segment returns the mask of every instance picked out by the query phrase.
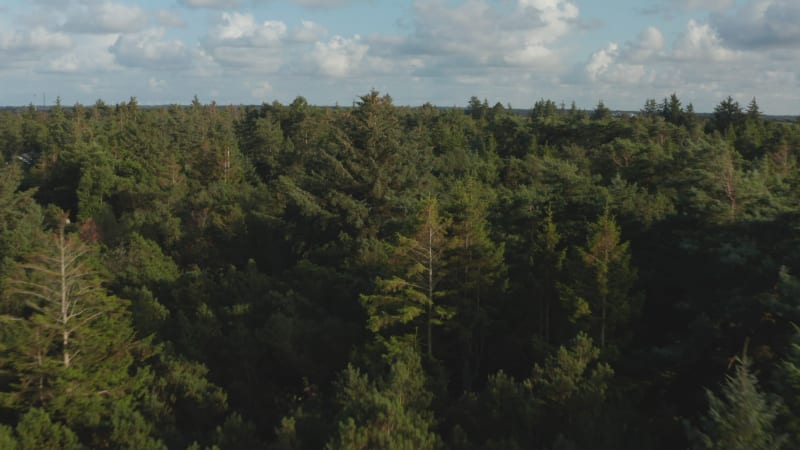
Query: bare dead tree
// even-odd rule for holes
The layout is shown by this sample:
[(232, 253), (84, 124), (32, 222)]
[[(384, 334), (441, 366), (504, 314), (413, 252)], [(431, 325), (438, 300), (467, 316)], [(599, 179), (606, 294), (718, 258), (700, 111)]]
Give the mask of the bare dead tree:
[(70, 221), (65, 213), (60, 219), (60, 222), (51, 244), (44, 247), (42, 251), (32, 255), (18, 266), (26, 273), (11, 281), (11, 294), (22, 297), (26, 305), (42, 317), (40, 323), (45, 330), (58, 336), (61, 346), (61, 359), (64, 367), (68, 369), (81, 350), (75, 341), (75, 336), (101, 314), (103, 310), (98, 301), (98, 294), (102, 294), (102, 287), (96, 280), (96, 273), (87, 265), (87, 255), (89, 248), (77, 238), (66, 235), (65, 228)]

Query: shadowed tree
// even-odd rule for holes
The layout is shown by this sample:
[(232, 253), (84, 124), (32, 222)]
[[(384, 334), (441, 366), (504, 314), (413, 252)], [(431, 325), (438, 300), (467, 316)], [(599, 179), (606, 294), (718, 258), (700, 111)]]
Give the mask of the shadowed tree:
[(599, 310), (599, 333), (600, 347), (605, 349), (608, 330), (613, 328), (618, 324), (626, 320), (631, 315), (631, 300), (629, 293), (636, 276), (635, 270), (630, 267), (630, 258), (629, 243), (620, 241), (620, 231), (613, 217), (606, 211), (590, 228), (590, 235), (585, 248), (578, 250), (586, 267), (592, 274), (594, 279), (588, 295), (592, 309)]
[(775, 431), (774, 426), (779, 404), (770, 400), (758, 387), (757, 377), (750, 371), (750, 363), (745, 353), (741, 358), (735, 357), (734, 373), (726, 376), (721, 389), (721, 395), (714, 394), (711, 390), (707, 390), (708, 412), (701, 420), (701, 429), (689, 429), (688, 433), (694, 448), (701, 449), (738, 450), (776, 450), (784, 447), (785, 437)]

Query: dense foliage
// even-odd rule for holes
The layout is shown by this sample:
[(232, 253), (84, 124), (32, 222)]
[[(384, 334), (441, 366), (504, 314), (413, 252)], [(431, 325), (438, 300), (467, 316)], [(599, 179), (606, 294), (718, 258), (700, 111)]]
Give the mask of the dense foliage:
[(647, 100), (639, 114), (615, 114), (601, 103), (588, 112), (541, 100), (526, 114), (472, 98), (465, 109), (406, 108), (373, 91), (348, 108), (315, 108), (299, 97), (289, 106), (225, 107), (216, 104), (143, 108), (133, 99), (123, 104), (0, 110), (0, 447), (84, 449), (551, 449), (798, 448), (800, 439), (800, 279), (800, 123), (764, 119), (754, 99), (745, 109), (728, 97), (708, 116), (697, 115), (674, 95), (662, 102)]

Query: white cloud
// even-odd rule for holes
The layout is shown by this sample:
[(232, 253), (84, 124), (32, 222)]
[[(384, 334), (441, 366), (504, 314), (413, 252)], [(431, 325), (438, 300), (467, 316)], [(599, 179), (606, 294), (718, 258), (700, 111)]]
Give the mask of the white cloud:
[(607, 47), (592, 54), (589, 62), (586, 67), (586, 72), (591, 80), (597, 80), (602, 74), (606, 73), (617, 58), (619, 51), (619, 46), (615, 43), (610, 43)]
[(83, 92), (89, 94), (94, 93), (96, 89), (99, 84), (99, 80), (96, 78), (90, 78), (92, 79), (82, 81), (79, 85), (79, 89)]
[(154, 77), (150, 77), (148, 80), (148, 84), (152, 92), (162, 92), (166, 88), (168, 84), (166, 80), (158, 79)]
[(664, 49), (664, 39), (663, 35), (659, 29), (654, 27), (649, 27), (638, 35), (637, 39), (633, 42), (628, 44), (626, 50), (628, 58), (633, 61), (644, 61), (659, 54)]
[(50, 62), (48, 69), (53, 72), (68, 73), (75, 73), (81, 71), (81, 66), (79, 58), (73, 53), (63, 55)]
[(800, 3), (796, 0), (751, 0), (733, 13), (718, 14), (712, 15), (711, 22), (725, 41), (742, 48), (793, 47), (800, 45)]
[(185, 28), (187, 24), (176, 12), (164, 10), (160, 10), (158, 13), (158, 23), (162, 26), (172, 28)]
[(119, 68), (114, 59), (114, 55), (111, 54), (110, 48), (118, 37), (114, 35), (92, 35), (90, 36), (84, 36), (76, 42), (75, 46), (67, 52), (62, 52), (56, 57), (50, 60), (46, 67), (46, 71), (61, 73), (94, 73), (111, 71)]
[(179, 0), (179, 3), (187, 7), (192, 8), (203, 8), (218, 9), (235, 8), (240, 4), (237, 0)]
[(557, 68), (558, 59), (554, 50), (558, 41), (568, 35), (575, 25), (580, 11), (574, 3), (564, 0), (517, 0), (508, 9), (487, 0), (471, 0), (455, 5), (445, 0), (418, 0), (415, 4), (415, 32), (408, 45), (409, 52), (431, 56), (440, 61), (442, 67), (483, 66), (521, 66), (529, 68)]
[(335, 36), (327, 42), (317, 42), (310, 56), (322, 74), (329, 76), (336, 77), (344, 77), (356, 71), (366, 56), (369, 46), (361, 42), (360, 36), (356, 35), (351, 40), (340, 36)]
[(139, 31), (146, 27), (149, 21), (146, 13), (141, 7), (109, 2), (95, 3), (91, 2), (80, 6), (70, 14), (63, 26), (63, 30), (76, 33), (108, 33), (131, 32)]
[(251, 14), (234, 13), (222, 13), (220, 21), (210, 34), (210, 40), (214, 43), (223, 44), (227, 46), (258, 47), (267, 47), (277, 45), (287, 34), (287, 26), (282, 21), (265, 21), (259, 24)]
[(677, 43), (673, 52), (674, 57), (681, 60), (700, 61), (708, 61), (719, 62), (731, 60), (736, 57), (736, 53), (725, 47), (722, 41), (714, 29), (708, 23), (702, 24), (690, 19), (686, 30)]
[(685, 103), (692, 102), (698, 111), (709, 111), (722, 99), (730, 95), (746, 102), (755, 95), (762, 105), (788, 105), (791, 98), (800, 99), (791, 93), (797, 90), (799, 77), (796, 62), (800, 57), (800, 50), (793, 48), (759, 48), (733, 47), (716, 29), (712, 20), (706, 24), (690, 19), (684, 29), (670, 45), (665, 45), (663, 36), (657, 28), (646, 29), (635, 38), (623, 45), (609, 44), (595, 51), (580, 71), (581, 76), (567, 80), (573, 87), (590, 90), (598, 98), (616, 98), (619, 102), (628, 98), (640, 106), (645, 98), (657, 98), (676, 92)]
[(247, 47), (236, 46), (230, 47), (219, 46), (210, 48), (208, 53), (216, 63), (221, 64), (230, 68), (248, 68), (260, 71), (266, 73), (273, 73), (279, 70), (284, 64), (284, 55), (280, 48), (275, 49), (269, 48)]
[(272, 87), (268, 81), (264, 81), (254, 86), (253, 86), (250, 92), (253, 98), (261, 100), (265, 99), (273, 91)]
[(221, 14), (219, 22), (211, 31), (206, 40), (205, 46), (207, 51), (217, 62), (230, 66), (254, 68), (269, 73), (277, 71), (283, 64), (283, 48), (288, 32), (288, 28), (282, 21), (256, 21), (252, 14), (226, 13)]
[(302, 6), (318, 8), (331, 8), (344, 6), (354, 2), (354, 0), (290, 0), (294, 3)]
[(735, 0), (670, 0), (669, 3), (674, 7), (676, 6), (684, 9), (693, 10), (714, 11), (718, 11), (728, 9), (734, 5), (735, 5)]
[(321, 25), (315, 22), (306, 20), (302, 20), (299, 28), (293, 30), (291, 34), (293, 40), (302, 43), (312, 43), (320, 40), (328, 34), (327, 29)]
[(73, 44), (72, 39), (66, 34), (59, 32), (53, 32), (41, 27), (36, 27), (30, 30), (20, 31), (21, 30), (7, 31), (0, 30), (0, 50), (7, 52), (50, 51), (48, 50), (61, 50), (70, 48)]
[(643, 7), (642, 12), (649, 15), (654, 14), (660, 15), (668, 19), (674, 18), (676, 12), (716, 12), (728, 10), (736, 5), (736, 0), (652, 0), (651, 5)]
[(111, 47), (111, 51), (120, 64), (131, 67), (143, 67), (153, 69), (177, 69), (189, 67), (191, 55), (184, 43), (179, 40), (171, 40), (165, 39), (165, 31), (162, 27), (155, 29), (149, 29), (139, 33), (121, 35)]
[(223, 70), (211, 54), (207, 53), (205, 49), (199, 47), (192, 50), (192, 64), (190, 70), (191, 70), (190, 74), (196, 77), (210, 77), (222, 75)]

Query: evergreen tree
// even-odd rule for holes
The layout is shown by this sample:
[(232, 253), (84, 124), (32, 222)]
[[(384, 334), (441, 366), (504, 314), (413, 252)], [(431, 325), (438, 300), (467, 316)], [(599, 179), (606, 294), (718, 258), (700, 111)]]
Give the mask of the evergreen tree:
[(388, 373), (385, 377), (374, 380), (351, 365), (344, 371), (338, 385), (338, 402), (340, 406), (338, 431), (325, 447), (329, 450), (354, 450), (365, 449), (388, 450), (432, 450), (440, 447), (440, 439), (433, 431), (435, 423), (429, 408), (431, 396), (425, 388), (425, 378), (419, 354), (408, 345), (395, 343), (395, 348), (386, 357), (390, 365)]
[(483, 363), (489, 320), (487, 303), (496, 300), (503, 285), (505, 272), (504, 257), (504, 246), (493, 242), (489, 235), (489, 226), (487, 214), (489, 189), (470, 178), (467, 182), (457, 184), (453, 209), (453, 220), (450, 233), (451, 239), (446, 254), (447, 277), (444, 281), (448, 286), (446, 300), (453, 310), (458, 312), (458, 316), (447, 324), (455, 332), (460, 347), (457, 351), (462, 359), (463, 386), (468, 389), (476, 379)]
[(394, 276), (376, 280), (378, 294), (362, 295), (361, 300), (368, 313), (368, 327), (374, 332), (392, 328), (398, 325), (404, 325), (423, 317), (424, 338), (427, 357), (433, 359), (433, 325), (440, 325), (454, 314), (440, 302), (443, 295), (438, 286), (445, 274), (443, 253), (451, 245), (447, 232), (449, 222), (439, 216), (438, 200), (431, 197), (423, 201), (418, 214), (418, 225), (411, 237), (399, 236), (399, 242), (393, 253), (392, 261)]
[(740, 125), (743, 121), (745, 116), (739, 103), (729, 96), (721, 102), (715, 107), (709, 122), (709, 126), (711, 131), (715, 130), (721, 133), (725, 133), (730, 129), (734, 129)]
[(566, 249), (562, 244), (562, 238), (558, 231), (557, 226), (554, 220), (552, 210), (548, 210), (537, 236), (532, 257), (534, 288), (532, 293), (539, 307), (539, 327), (542, 339), (549, 344), (553, 336), (554, 309), (557, 307), (559, 298), (558, 287), (561, 278), (566, 256)]
[(700, 429), (690, 429), (689, 435), (694, 448), (703, 449), (748, 450), (762, 450), (783, 448), (785, 437), (777, 433), (774, 426), (779, 404), (771, 400), (759, 389), (757, 379), (750, 369), (750, 363), (746, 355), (735, 358), (734, 374), (725, 376), (719, 396), (710, 390), (706, 391), (708, 402), (708, 412), (701, 420)]
[(612, 115), (611, 110), (608, 108), (606, 106), (602, 100), (600, 100), (593, 111), (591, 117), (592, 120), (598, 121), (607, 120), (611, 119)]
[(749, 102), (745, 112), (748, 120), (752, 121), (757, 122), (761, 120), (761, 112), (755, 97)]
[(647, 99), (641, 111), (642, 114), (649, 117), (654, 117), (658, 112), (658, 105), (655, 99)]
[(590, 228), (589, 236), (585, 248), (579, 249), (583, 262), (594, 278), (588, 295), (591, 307), (598, 316), (594, 319), (599, 321), (599, 339), (601, 348), (605, 348), (607, 341), (607, 333), (626, 321), (630, 318), (634, 306), (630, 291), (636, 276), (636, 271), (630, 265), (629, 243), (620, 241), (620, 231), (614, 218), (606, 210)]

